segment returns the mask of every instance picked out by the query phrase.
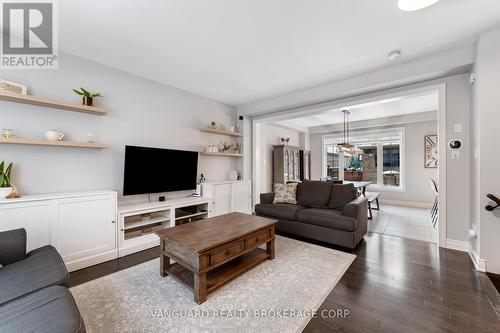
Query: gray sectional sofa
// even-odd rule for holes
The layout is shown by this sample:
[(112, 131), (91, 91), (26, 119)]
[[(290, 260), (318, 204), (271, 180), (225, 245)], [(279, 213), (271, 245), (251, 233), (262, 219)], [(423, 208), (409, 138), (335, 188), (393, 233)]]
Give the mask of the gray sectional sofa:
[(64, 263), (56, 249), (51, 246), (45, 246), (26, 253), (26, 232), (23, 228), (9, 231), (0, 232), (0, 291), (0, 332), (26, 332), (77, 333), (86, 331), (83, 321), (74, 299), (68, 289), (69, 283), (69, 276)]
[(279, 203), (273, 203), (274, 193), (261, 194), (260, 203), (255, 206), (256, 215), (278, 219), (276, 230), (283, 233), (295, 235), (328, 243), (351, 249), (355, 248), (367, 231), (367, 198), (357, 195), (357, 191), (352, 184), (333, 184), (332, 182), (306, 181), (299, 184), (297, 188), (297, 204)]

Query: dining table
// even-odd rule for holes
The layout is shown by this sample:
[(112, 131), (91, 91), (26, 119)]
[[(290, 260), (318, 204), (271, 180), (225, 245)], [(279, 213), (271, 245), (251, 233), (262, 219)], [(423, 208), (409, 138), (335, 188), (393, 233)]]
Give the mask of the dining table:
[(373, 182), (369, 181), (344, 181), (343, 184), (353, 184), (353, 185), (358, 191), (361, 195), (365, 196), (366, 191), (366, 187), (371, 184), (373, 184)]

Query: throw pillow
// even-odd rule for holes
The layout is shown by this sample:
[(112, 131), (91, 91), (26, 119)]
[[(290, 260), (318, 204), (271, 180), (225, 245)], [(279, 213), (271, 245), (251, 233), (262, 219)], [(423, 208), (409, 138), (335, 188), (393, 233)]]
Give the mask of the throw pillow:
[(306, 207), (315, 208), (324, 208), (328, 207), (332, 189), (332, 182), (316, 181), (304, 181), (299, 185), (298, 190), (298, 201), (299, 205)]
[(277, 183), (275, 184), (274, 185), (274, 191), (275, 195), (274, 197), (273, 204), (281, 203), (296, 204), (297, 204), (297, 200), (296, 196), (298, 183), (294, 183), (284, 184)]
[(329, 205), (328, 207), (331, 209), (340, 209), (352, 201), (357, 198), (358, 194), (356, 188), (354, 188), (353, 184), (334, 184), (331, 195)]

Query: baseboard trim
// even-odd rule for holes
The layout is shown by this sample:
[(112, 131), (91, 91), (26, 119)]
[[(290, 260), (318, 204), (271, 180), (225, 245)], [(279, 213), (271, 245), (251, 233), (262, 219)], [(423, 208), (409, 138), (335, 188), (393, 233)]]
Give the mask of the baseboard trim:
[(474, 248), (470, 245), (469, 246), (469, 255), (477, 271), (484, 272), (486, 272), (486, 264), (485, 260), (480, 258)]
[(432, 208), (432, 203), (420, 202), (402, 201), (394, 200), (390, 200), (380, 199), (380, 203), (383, 204), (399, 206), (411, 207), (416, 208)]
[(101, 253), (83, 258), (70, 261), (68, 261), (66, 257), (65, 263), (68, 271), (71, 272), (84, 268), (98, 264), (104, 262), (118, 258), (118, 252), (115, 248), (114, 250), (107, 251), (103, 253)]
[(463, 252), (469, 252), (469, 248), (470, 246), (469, 242), (460, 241), (451, 239), (447, 239), (446, 242), (446, 248)]

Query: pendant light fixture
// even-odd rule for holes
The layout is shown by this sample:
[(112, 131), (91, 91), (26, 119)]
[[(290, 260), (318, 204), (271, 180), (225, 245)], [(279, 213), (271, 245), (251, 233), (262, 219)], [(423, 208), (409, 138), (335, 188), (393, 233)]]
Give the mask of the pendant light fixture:
[(353, 147), (349, 142), (349, 123), (350, 111), (348, 110), (342, 110), (343, 116), (344, 133), (343, 137), (343, 141), (337, 145), (339, 151), (344, 153), (345, 154), (349, 154), (353, 151)]

